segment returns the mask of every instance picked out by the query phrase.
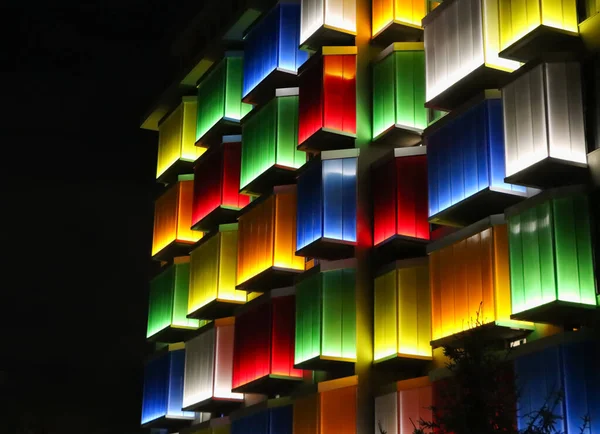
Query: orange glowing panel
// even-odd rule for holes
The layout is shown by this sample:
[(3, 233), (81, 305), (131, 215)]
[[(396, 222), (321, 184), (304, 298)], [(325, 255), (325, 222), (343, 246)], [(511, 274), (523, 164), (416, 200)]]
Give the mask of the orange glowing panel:
[(175, 256), (187, 255), (191, 246), (201, 238), (203, 233), (191, 230), (193, 189), (193, 175), (180, 175), (177, 182), (156, 200), (155, 207), (152, 253), (153, 260), (168, 260)]
[(487, 324), (495, 332), (494, 336), (509, 340), (520, 338), (532, 329), (530, 324), (510, 320), (511, 308), (507, 226), (502, 215), (494, 215), (453, 233), (428, 245), (432, 312), (432, 346), (436, 347), (450, 343), (447, 338), (472, 328), (479, 324)]
[(320, 53), (313, 55), (299, 70), (299, 109), (298, 148), (304, 150), (325, 150), (353, 148), (356, 135), (356, 47), (323, 47)]
[(246, 207), (239, 219), (238, 234), (237, 279), (237, 288), (249, 291), (264, 291), (291, 285), (294, 276), (304, 270), (304, 258), (295, 256), (296, 246), (296, 185), (276, 186), (271, 195), (262, 197)]
[(373, 0), (372, 5), (372, 35), (374, 40), (379, 41), (385, 45), (407, 39), (399, 39), (403, 37), (413, 38), (422, 35), (421, 20), (427, 13), (427, 0)]

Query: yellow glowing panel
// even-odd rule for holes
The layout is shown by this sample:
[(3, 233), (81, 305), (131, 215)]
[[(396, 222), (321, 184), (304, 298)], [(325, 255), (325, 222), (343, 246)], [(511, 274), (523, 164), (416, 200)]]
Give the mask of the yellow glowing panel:
[(577, 9), (576, 0), (499, 0), (499, 8), (501, 43), (501, 51), (518, 41), (534, 30), (542, 25), (558, 29), (562, 31), (567, 31), (576, 34), (578, 30)]
[(429, 270), (425, 260), (418, 263), (410, 264), (390, 271), (380, 276), (375, 279), (375, 333), (374, 340), (376, 361), (397, 355), (431, 357), (431, 307), (429, 289)]
[(156, 201), (155, 206), (154, 227), (153, 236), (152, 255), (155, 255), (173, 242), (194, 244), (202, 237), (202, 233), (190, 230), (193, 187), (193, 180), (183, 180), (174, 185), (168, 190)]
[(183, 102), (159, 125), (159, 139), (156, 177), (159, 177), (176, 162), (180, 160), (194, 162), (206, 149), (195, 146), (195, 137), (197, 106), (196, 99), (184, 98)]
[(508, 264), (508, 241), (506, 225), (497, 225), (430, 254), (430, 280), (432, 311), (432, 340), (440, 339), (471, 328), (474, 324), (481, 302), (481, 312), (478, 320), (483, 323), (510, 319), (510, 286)]
[(513, 72), (521, 66), (522, 63), (499, 57), (499, 52), (501, 51), (499, 14), (498, 7), (499, 0), (482, 0), (484, 49), (485, 57), (485, 65), (497, 69), (509, 72)]
[(228, 230), (216, 234), (192, 251), (190, 255), (190, 283), (188, 309), (188, 313), (194, 312), (213, 301), (229, 301), (242, 304), (246, 302), (246, 293), (235, 289), (235, 278), (237, 262), (237, 230)]
[(414, 27), (420, 27), (422, 18), (426, 15), (426, 0), (373, 0), (372, 5), (372, 36), (376, 35), (389, 25), (393, 23), (405, 24)]

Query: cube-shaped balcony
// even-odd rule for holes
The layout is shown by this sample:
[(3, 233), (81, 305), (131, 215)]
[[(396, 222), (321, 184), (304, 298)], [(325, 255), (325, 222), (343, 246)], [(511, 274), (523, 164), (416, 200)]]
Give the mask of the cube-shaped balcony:
[(356, 5), (356, 0), (345, 0), (341, 1), (331, 0), (301, 0), (301, 19), (300, 46), (304, 49), (311, 51), (315, 51), (326, 45), (354, 45), (357, 28)]
[(423, 29), (420, 24), (427, 13), (429, 0), (373, 0), (372, 5), (372, 41), (381, 46), (385, 46), (400, 41), (415, 41), (422, 40), (423, 36)]

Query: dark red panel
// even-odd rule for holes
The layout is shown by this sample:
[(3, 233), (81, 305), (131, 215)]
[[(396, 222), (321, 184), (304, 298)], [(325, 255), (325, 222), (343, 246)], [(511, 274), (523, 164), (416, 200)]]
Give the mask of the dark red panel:
[(223, 156), (222, 152), (210, 152), (202, 156), (194, 168), (194, 187), (192, 215), (192, 226), (202, 219), (221, 204), (222, 174)]
[(428, 207), (427, 184), (427, 162), (425, 154), (417, 156), (401, 157), (396, 158), (397, 182), (397, 234), (400, 235), (423, 239), (429, 239)]

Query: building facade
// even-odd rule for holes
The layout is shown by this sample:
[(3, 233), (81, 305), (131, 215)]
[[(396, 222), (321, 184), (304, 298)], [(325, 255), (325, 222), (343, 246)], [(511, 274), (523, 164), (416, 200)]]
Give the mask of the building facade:
[(160, 272), (151, 277), (147, 337), (156, 350), (146, 360), (141, 425), (162, 434), (412, 434), (414, 421), (434, 419), (431, 407), (443, 398), (446, 377), (444, 347), (460, 345), (474, 331), (500, 349), (511, 350), (509, 388), (517, 390), (515, 426), (521, 430), (550, 395), (559, 392), (557, 431), (578, 434), (586, 417), (585, 434), (600, 433), (600, 305), (598, 251), (600, 228), (600, 4), (599, 0), (226, 0), (207, 2), (173, 45), (182, 72), (145, 116), (141, 128), (158, 131), (157, 181), (163, 188), (155, 206), (152, 260), (160, 262)]

